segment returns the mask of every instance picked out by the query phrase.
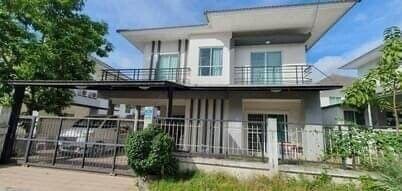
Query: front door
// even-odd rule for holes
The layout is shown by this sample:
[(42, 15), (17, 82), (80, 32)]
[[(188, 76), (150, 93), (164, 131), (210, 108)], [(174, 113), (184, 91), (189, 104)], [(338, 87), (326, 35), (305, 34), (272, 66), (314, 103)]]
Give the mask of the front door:
[(267, 126), (266, 122), (268, 118), (273, 118), (277, 119), (277, 134), (279, 143), (288, 141), (288, 133), (287, 114), (248, 114), (247, 140), (248, 150), (252, 152), (257, 152), (266, 151), (266, 147), (267, 133)]

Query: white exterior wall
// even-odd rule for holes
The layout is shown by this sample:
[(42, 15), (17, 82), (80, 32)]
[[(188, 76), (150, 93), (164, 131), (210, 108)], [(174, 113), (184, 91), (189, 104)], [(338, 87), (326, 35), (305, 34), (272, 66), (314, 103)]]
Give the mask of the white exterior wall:
[[(161, 55), (166, 54), (178, 54), (179, 52), (178, 47), (179, 49), (179, 38), (178, 40), (172, 41), (161, 41), (160, 53)], [(152, 42), (148, 42), (145, 46), (143, 54), (144, 56), (144, 68), (150, 68), (150, 64), (152, 52)], [(156, 39), (154, 47), (154, 51), (153, 68), (156, 68), (156, 66), (158, 58), (157, 53), (158, 55), (158, 42)], [(185, 40), (182, 40), (180, 60), (180, 66), (178, 67), (183, 67), (184, 58), (185, 52), (184, 54), (185, 44)]]
[[(213, 33), (211, 34), (193, 35), (188, 38), (189, 43), (187, 55), (185, 52), (185, 39), (182, 39), (180, 62), (180, 67), (184, 67), (185, 56), (187, 56), (187, 67), (191, 69), (187, 82), (194, 85), (226, 85), (234, 82), (234, 67), (250, 66), (252, 52), (281, 52), (283, 66), (298, 65), (305, 65), (306, 63), (304, 44), (291, 44), (269, 45), (247, 46), (230, 47), (230, 42), (232, 37), (232, 33)], [(223, 48), (222, 67), (222, 76), (199, 76), (199, 48), (218, 47)], [(178, 48), (178, 40), (174, 41), (161, 41), (160, 54), (175, 54), (179, 53)], [(144, 53), (144, 68), (150, 68), (150, 64), (152, 52), (152, 43), (150, 42), (145, 45), (143, 55)], [(153, 64), (153, 68), (156, 68), (158, 58), (158, 41), (155, 39)], [(292, 72), (283, 74), (283, 78), (295, 78), (295, 72)]]
[[(233, 69), (230, 71), (234, 71), (234, 67), (247, 67), (251, 66), (251, 52), (281, 52), (281, 56), (282, 66), (301, 65), (306, 65), (305, 55), (305, 51), (304, 44), (280, 44), (278, 45), (270, 45), (248, 46), (240, 46), (235, 48), (234, 51)], [(284, 71), (286, 70), (282, 76), (285, 82), (288, 79), (296, 79), (296, 68), (286, 67), (282, 69)], [(235, 75), (232, 75), (232, 81), (234, 81)], [(302, 72), (300, 67), (300, 74)], [(297, 76), (301, 78), (301, 75)]]
[(321, 107), (325, 107), (331, 105), (330, 101), (330, 97), (341, 97), (342, 101), (344, 98), (344, 92), (343, 94), (344, 89), (336, 89), (334, 90), (321, 91), (320, 93), (320, 97)]
[[(190, 80), (191, 84), (200, 85), (211, 84), (209, 85), (218, 84), (230, 84), (230, 74), (231, 70), (230, 63), (230, 40), (233, 34), (229, 33), (213, 33), (215, 34), (199, 35), (194, 35), (189, 38), (189, 50), (188, 54), (187, 67), (191, 68)], [(222, 63), (222, 76), (199, 76), (199, 48), (207, 48), (209, 47), (219, 47), (223, 48)]]

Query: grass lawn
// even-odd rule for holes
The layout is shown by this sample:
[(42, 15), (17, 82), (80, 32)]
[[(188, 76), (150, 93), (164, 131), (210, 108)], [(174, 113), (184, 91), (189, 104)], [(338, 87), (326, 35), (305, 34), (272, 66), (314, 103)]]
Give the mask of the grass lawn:
[(311, 191), (309, 190), (318, 191), (351, 191), (358, 190), (355, 185), (351, 183), (347, 184), (336, 184), (331, 182), (331, 178), (326, 175), (317, 176), (314, 180), (308, 180), (302, 177), (300, 179), (288, 178), (284, 176), (277, 176), (270, 178), (261, 176), (251, 180), (239, 180), (233, 177), (223, 174), (208, 174), (201, 172), (191, 172), (187, 173), (181, 174), (174, 178), (170, 178), (153, 181), (150, 185), (150, 189), (160, 191), (178, 190), (187, 191), (210, 190), (219, 190), (230, 191), (234, 190), (247, 191), (259, 191), (263, 190), (270, 191)]

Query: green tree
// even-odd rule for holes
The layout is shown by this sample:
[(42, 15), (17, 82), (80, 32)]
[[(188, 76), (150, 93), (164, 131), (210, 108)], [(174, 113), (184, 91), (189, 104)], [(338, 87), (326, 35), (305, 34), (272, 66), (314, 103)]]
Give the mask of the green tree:
[(401, 109), (402, 103), (398, 103), (396, 98), (397, 94), (401, 92), (402, 82), (402, 72), (399, 68), (402, 62), (402, 43), (401, 32), (398, 27), (390, 27), (385, 30), (384, 35), (384, 46), (382, 51), (382, 55), (377, 67), (369, 71), (367, 75), (355, 82), (354, 82), (352, 86), (346, 89), (345, 94), (345, 104), (359, 108), (362, 108), (369, 104), (376, 105), (383, 109), (390, 110), (393, 112), (395, 120), (395, 126), (399, 134), (399, 120), (398, 113)]
[[(108, 52), (112, 50), (111, 44), (104, 38), (107, 33), (107, 25), (102, 22), (97, 22), (92, 20), (86, 15), (82, 13), (85, 1), (83, 0), (0, 0), (0, 28), (2, 29), (0, 33), (0, 80), (3, 82), (0, 85), (0, 91), (1, 103), (5, 104), (12, 93), (12, 88), (4, 81), (11, 80), (87, 80), (91, 78), (90, 74), (94, 72), (95, 62), (89, 59), (89, 54), (96, 54), (101, 57), (107, 56)], [(44, 110), (47, 112), (60, 114), (63, 108), (69, 105), (73, 96), (70, 90), (45, 87), (29, 87), (26, 91), (26, 96), (24, 101), (30, 113), (34, 110)]]

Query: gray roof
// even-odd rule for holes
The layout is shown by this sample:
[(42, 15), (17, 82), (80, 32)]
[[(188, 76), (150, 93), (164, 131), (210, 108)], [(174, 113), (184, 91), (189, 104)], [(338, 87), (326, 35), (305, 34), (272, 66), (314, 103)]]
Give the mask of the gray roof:
[(344, 86), (348, 86), (352, 84), (357, 78), (349, 76), (345, 76), (336, 74), (333, 74), (323, 79), (318, 82), (320, 84), (338, 84)]

